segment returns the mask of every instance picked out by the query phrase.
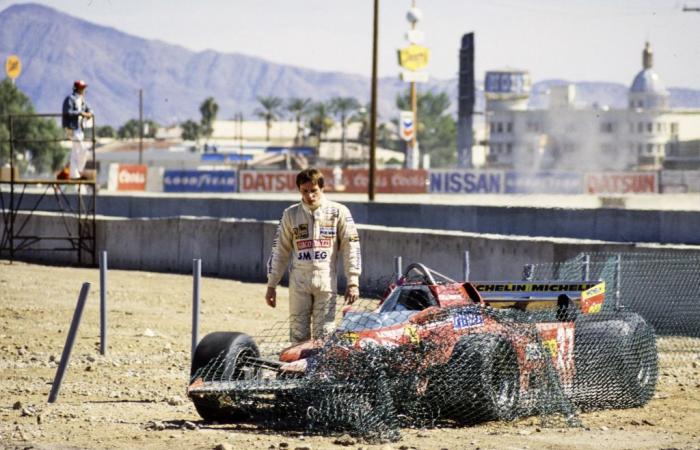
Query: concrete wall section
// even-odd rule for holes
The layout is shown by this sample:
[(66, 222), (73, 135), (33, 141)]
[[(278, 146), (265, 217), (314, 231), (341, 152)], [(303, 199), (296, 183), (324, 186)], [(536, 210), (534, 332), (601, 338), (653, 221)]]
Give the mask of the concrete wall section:
[[(411, 203), (374, 203), (345, 201), (357, 223), (361, 224), (429, 229), (442, 229), (468, 232), (540, 237), (562, 237), (580, 239), (591, 239), (620, 242), (649, 242), (700, 245), (700, 233), (695, 232), (700, 221), (700, 211), (638, 210), (615, 208), (579, 209), (429, 204)], [(98, 197), (97, 214), (124, 217), (167, 217), (190, 216), (263, 220), (278, 220), (284, 209), (294, 202), (289, 200), (255, 200), (212, 195), (121, 195), (109, 194)], [(39, 210), (56, 209), (55, 200), (46, 197), (39, 206)], [(30, 205), (36, 194), (25, 194), (25, 205)]]

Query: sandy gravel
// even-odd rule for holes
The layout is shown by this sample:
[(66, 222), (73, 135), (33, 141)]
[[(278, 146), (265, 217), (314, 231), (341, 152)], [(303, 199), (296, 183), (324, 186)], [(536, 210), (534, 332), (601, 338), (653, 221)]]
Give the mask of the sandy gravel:
[[(109, 347), (107, 357), (99, 355), (99, 274), (96, 270), (0, 262), (0, 448), (14, 449), (133, 448), (241, 448), (266, 449), (270, 448), (461, 449), (700, 449), (700, 347), (696, 341), (664, 339), (660, 341), (662, 368), (656, 396), (645, 408), (581, 413), (582, 428), (544, 427), (536, 417), (513, 423), (493, 423), (467, 428), (448, 428), (425, 430), (403, 429), (400, 442), (373, 445), (357, 441), (345, 447), (335, 443), (337, 436), (325, 437), (275, 433), (227, 425), (204, 425), (185, 395), (189, 369), (192, 281), (191, 276), (129, 271), (109, 271)], [(217, 330), (241, 330), (255, 335), (286, 316), (286, 290), (281, 289), (278, 309), (272, 310), (263, 304), (264, 285), (205, 277), (203, 284), (202, 334)], [(82, 282), (93, 283), (71, 362), (56, 404), (46, 403)]]

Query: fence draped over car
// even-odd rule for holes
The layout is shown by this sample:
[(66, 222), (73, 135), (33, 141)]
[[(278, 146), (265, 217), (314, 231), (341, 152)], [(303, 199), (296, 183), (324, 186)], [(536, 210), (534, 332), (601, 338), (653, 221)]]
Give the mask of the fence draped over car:
[[(261, 423), (268, 427), (300, 427), (307, 432), (347, 432), (370, 439), (397, 439), (401, 427), (430, 427), (440, 425), (468, 425), (490, 420), (510, 420), (527, 416), (540, 416), (543, 425), (579, 425), (578, 412), (607, 408), (641, 407), (653, 397), (662, 371), (687, 368), (698, 361), (700, 261), (696, 256), (596, 253), (582, 254), (563, 263), (528, 265), (523, 276), (539, 290), (565, 282), (573, 289), (586, 290), (578, 303), (562, 293), (554, 301), (544, 305), (526, 284), (496, 285), (498, 292), (522, 290), (533, 294), (526, 301), (499, 308), (484, 295), (485, 303), (450, 303), (445, 296), (439, 308), (431, 308), (423, 287), (405, 282), (381, 304), (386, 305), (396, 294), (399, 307), (389, 310), (369, 301), (338, 318), (335, 332), (298, 350), (297, 356), (285, 361), (284, 349), (290, 346), (287, 323), (275, 324), (265, 334), (226, 346), (224, 351), (193, 365), (190, 395), (204, 419)], [(584, 307), (583, 298), (604, 289), (605, 300), (598, 308)], [(660, 349), (667, 359), (659, 359)]]

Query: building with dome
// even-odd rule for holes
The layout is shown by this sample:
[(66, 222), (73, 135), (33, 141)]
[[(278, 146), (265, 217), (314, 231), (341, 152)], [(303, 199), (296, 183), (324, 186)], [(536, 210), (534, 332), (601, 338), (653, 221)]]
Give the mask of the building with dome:
[(529, 73), (519, 70), (503, 70), (487, 72), (485, 80), (487, 141), (488, 141), (487, 167), (521, 170), (614, 171), (676, 169), (700, 169), (700, 109), (670, 109), (669, 94), (653, 66), (653, 50), (647, 42), (642, 53), (642, 69), (634, 78), (629, 90), (627, 108), (621, 109), (576, 104), (575, 85), (552, 86), (548, 94), (548, 107), (540, 109), (527, 108), (530, 91)]

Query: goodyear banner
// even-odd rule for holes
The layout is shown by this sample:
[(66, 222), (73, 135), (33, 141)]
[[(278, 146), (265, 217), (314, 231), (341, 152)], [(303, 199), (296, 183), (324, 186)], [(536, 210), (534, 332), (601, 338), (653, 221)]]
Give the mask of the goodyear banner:
[(505, 173), (505, 188), (504, 193), (511, 194), (583, 194), (583, 179), (582, 174), (573, 172), (554, 172), (550, 171), (528, 172), (510, 171)]
[(164, 192), (237, 192), (237, 176), (236, 171), (229, 170), (223, 171), (178, 170), (166, 170), (163, 179), (163, 184)]
[(504, 192), (505, 180), (505, 174), (501, 171), (481, 171), (459, 170), (431, 170), (429, 176), (429, 193), (479, 194), (497, 194)]

